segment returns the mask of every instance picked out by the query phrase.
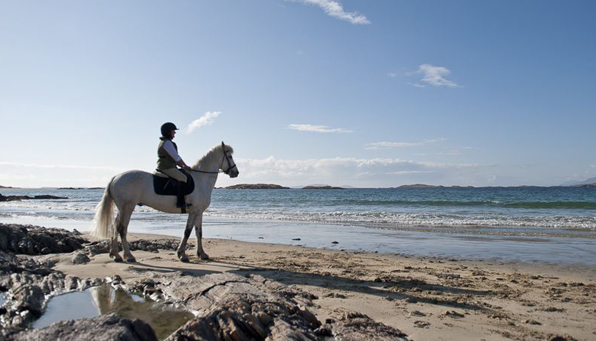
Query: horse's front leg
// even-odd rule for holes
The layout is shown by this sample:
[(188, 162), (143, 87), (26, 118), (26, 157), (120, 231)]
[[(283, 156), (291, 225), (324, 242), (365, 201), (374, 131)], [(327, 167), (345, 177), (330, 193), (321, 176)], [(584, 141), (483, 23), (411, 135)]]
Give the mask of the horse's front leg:
[(196, 236), (197, 240), (197, 255), (198, 259), (206, 260), (210, 258), (209, 257), (208, 254), (204, 252), (204, 250), (202, 246), (202, 212), (200, 212), (196, 218), (194, 223)]
[(183, 262), (188, 262), (189, 260), (185, 252), (188, 239), (192, 231), (193, 223), (195, 219), (196, 215), (196, 213), (189, 213), (189, 214), (183, 237), (178, 248), (177, 253), (178, 258)]

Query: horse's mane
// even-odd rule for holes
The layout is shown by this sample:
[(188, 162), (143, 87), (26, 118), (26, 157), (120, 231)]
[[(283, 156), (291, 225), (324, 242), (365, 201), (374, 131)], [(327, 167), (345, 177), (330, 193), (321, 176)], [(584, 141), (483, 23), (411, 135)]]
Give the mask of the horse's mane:
[(222, 149), (225, 145), (225, 152), (233, 153), (233, 149), (232, 146), (219, 144), (215, 146), (195, 163), (191, 168), (196, 170), (200, 169), (204, 169), (213, 162), (215, 158), (221, 157), (224, 154)]

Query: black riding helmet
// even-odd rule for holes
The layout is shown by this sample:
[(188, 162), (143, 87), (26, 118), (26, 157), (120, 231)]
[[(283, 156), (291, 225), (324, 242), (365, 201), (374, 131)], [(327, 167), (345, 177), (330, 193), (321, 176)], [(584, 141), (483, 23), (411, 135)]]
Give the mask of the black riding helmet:
[(165, 122), (161, 127), (161, 133), (163, 137), (168, 137), (169, 139), (170, 132), (173, 130), (180, 130), (174, 125), (176, 124), (169, 122)]

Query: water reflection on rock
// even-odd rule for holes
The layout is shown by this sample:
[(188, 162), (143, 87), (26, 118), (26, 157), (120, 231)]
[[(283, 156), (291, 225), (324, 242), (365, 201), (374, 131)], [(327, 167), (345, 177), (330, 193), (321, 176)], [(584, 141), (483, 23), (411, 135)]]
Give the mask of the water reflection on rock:
[(186, 311), (172, 308), (160, 303), (131, 294), (121, 289), (116, 290), (107, 284), (80, 292), (75, 292), (57, 296), (51, 299), (44, 314), (33, 324), (33, 328), (42, 328), (58, 321), (86, 318), (112, 313), (131, 319), (138, 318), (143, 320), (151, 325), (159, 339), (165, 338), (185, 323), (193, 318), (192, 314)]

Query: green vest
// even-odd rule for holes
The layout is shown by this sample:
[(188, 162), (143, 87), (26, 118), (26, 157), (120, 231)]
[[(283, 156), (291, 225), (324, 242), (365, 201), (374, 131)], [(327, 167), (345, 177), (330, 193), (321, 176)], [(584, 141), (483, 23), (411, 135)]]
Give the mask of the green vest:
[[(164, 148), (164, 142), (167, 140), (163, 139), (165, 140), (161, 140), (158, 146), (157, 155), (158, 153), (157, 168), (159, 170), (164, 170), (174, 168), (176, 168), (176, 163), (174, 159), (170, 156)], [(176, 150), (177, 150), (177, 145), (173, 142), (171, 143), (173, 143)]]

